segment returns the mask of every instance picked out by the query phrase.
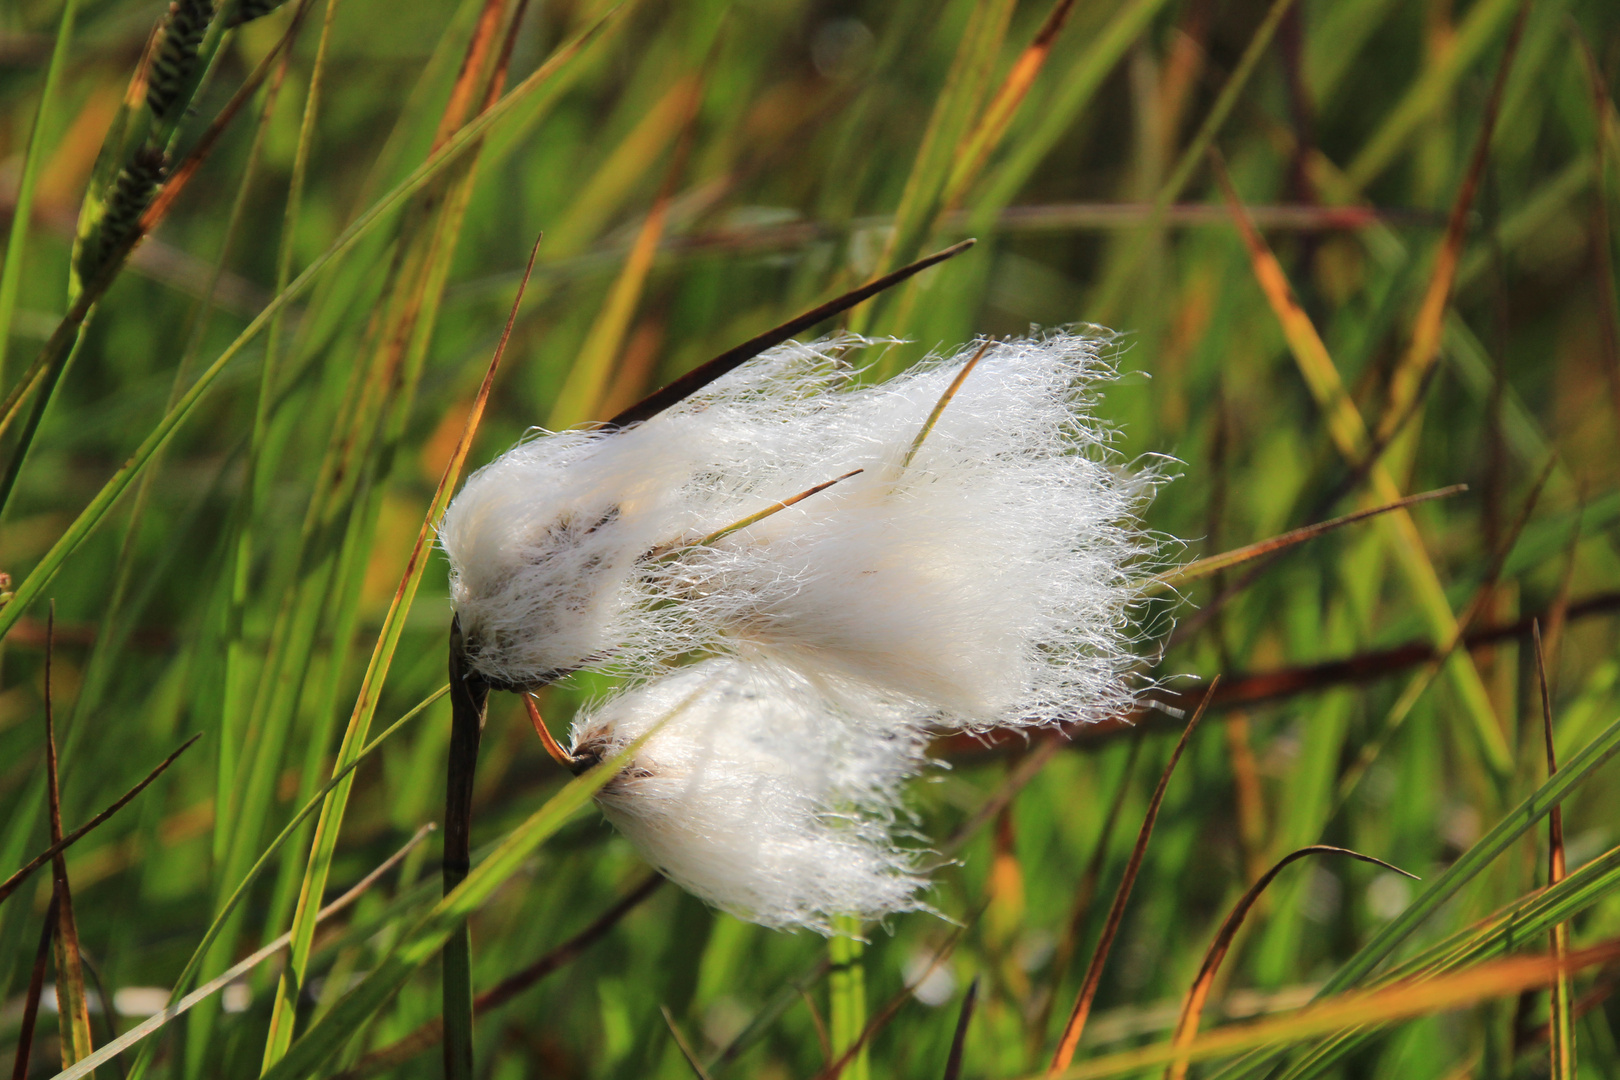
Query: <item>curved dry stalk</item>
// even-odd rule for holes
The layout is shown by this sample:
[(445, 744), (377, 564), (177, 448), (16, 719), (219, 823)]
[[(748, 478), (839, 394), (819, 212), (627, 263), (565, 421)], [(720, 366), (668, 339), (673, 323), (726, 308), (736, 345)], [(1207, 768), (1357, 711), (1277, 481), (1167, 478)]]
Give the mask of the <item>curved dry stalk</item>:
[[(1378, 858), (1333, 845), (1317, 844), (1297, 849), (1279, 860), (1244, 893), (1220, 927), (1206, 954), (1202, 965), (1184, 1001), (1172, 1038), (1172, 1047), (1186, 1047), (1196, 1038), (1202, 1013), (1217, 973), (1248, 913), (1264, 891), (1282, 870), (1295, 861), (1310, 855), (1323, 854), (1341, 855), (1381, 866), (1415, 880), (1420, 880), (1417, 876)], [(1184, 1080), (1189, 1066), (1188, 1059), (1178, 1058), (1166, 1068), (1165, 1080)]]
[(1121, 925), (1129, 898), (1141, 866), (1168, 783), (1191, 736), (1199, 724), (1220, 682), (1218, 675), (1212, 682), (1177, 743), (1153, 793), (1137, 840), (1074, 1006), (1047, 1071), (1047, 1076), (1054, 1076), (1068, 1068), (1090, 1012), (1113, 941)]
[(959, 1080), (961, 1072), (966, 1035), (974, 1011), (980, 980), (976, 976), (969, 986), (961, 1006), (942, 1080)]
[(968, 376), (995, 342), (995, 338), (987, 338), (976, 353), (961, 369), (941, 396), (910, 446), (902, 462), (902, 469), (908, 468), (949, 404), (953, 400)]
[(1468, 490), (1468, 484), (1456, 484), (1442, 488), (1405, 497), (1391, 502), (1292, 530), (1268, 539), (1197, 560), (1184, 566), (1165, 571), (1148, 580), (1149, 586), (1176, 587), (1305, 542), (1348, 525), (1392, 511), (1401, 510), (1420, 503), (1448, 497)]

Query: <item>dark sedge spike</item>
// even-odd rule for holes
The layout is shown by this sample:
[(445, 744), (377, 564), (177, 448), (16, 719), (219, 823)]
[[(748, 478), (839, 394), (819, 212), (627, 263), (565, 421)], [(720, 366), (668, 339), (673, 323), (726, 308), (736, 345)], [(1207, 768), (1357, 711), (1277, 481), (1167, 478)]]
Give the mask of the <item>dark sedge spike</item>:
[(974, 245), (977, 240), (969, 238), (865, 284), (737, 346), (717, 356), (626, 409), (601, 426), (609, 428), (621, 428), (648, 419), (673, 406), (744, 363), (820, 322), (839, 314), (911, 277), (921, 271), (946, 260)]

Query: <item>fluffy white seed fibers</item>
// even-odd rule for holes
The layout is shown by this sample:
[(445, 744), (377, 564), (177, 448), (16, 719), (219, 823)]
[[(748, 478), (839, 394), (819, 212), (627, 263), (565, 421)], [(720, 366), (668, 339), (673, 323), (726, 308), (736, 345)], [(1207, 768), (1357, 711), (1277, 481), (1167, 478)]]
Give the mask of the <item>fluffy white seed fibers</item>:
[[(475, 667), (498, 684), (534, 685), (574, 667), (603, 664), (640, 676), (656, 675), (672, 658), (703, 650), (791, 664), (816, 680), (859, 680), (884, 697), (911, 701), (913, 722), (970, 728), (1095, 719), (1126, 700), (1132, 569), (1149, 550), (1133, 519), (1151, 484), (1113, 461), (1106, 431), (1088, 416), (1094, 389), (1112, 374), (1095, 339), (1059, 332), (1045, 337), (992, 344), (907, 467), (903, 460), (934, 407), (978, 345), (875, 386), (852, 385), (837, 359), (868, 343), (848, 337), (780, 347), (713, 384), (702, 394), (628, 431), (551, 433), (527, 441), (473, 477), (446, 514), (440, 538), (452, 561), (454, 598)], [(697, 541), (749, 515), (857, 468), (859, 474), (710, 545)]]
[(712, 659), (685, 668), (582, 713), (573, 725), (574, 753), (604, 760), (662, 722), (631, 762), (597, 797), (605, 814), (651, 863), (691, 893), (742, 918), (775, 927), (805, 926), (829, 934), (836, 914), (875, 919), (890, 913), (924, 908), (915, 895), (925, 882), (913, 872), (913, 854), (894, 843), (900, 784), (921, 765), (923, 743), (885, 703), (856, 688), (819, 686), (794, 671), (768, 662)]

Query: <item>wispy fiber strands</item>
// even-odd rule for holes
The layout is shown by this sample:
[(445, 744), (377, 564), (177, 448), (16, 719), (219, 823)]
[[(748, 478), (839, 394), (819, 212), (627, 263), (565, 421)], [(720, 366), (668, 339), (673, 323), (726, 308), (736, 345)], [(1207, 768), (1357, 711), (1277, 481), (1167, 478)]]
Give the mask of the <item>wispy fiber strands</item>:
[[(1095, 719), (1125, 704), (1136, 565), (1151, 549), (1134, 523), (1152, 480), (1124, 469), (1109, 452), (1109, 433), (1089, 416), (1096, 386), (1112, 374), (1098, 339), (1058, 332), (1044, 337), (974, 346), (874, 387), (856, 384), (846, 357), (875, 343), (848, 336), (776, 348), (675, 407), (629, 429), (540, 434), (472, 477), (446, 514), (440, 538), (453, 563), (453, 592), (472, 666), (498, 686), (535, 686), (587, 665), (653, 677), (675, 658), (707, 651), (791, 665), (814, 682), (859, 682), (884, 699), (909, 701), (913, 723), (972, 729)], [(983, 354), (919, 446), (918, 437), (964, 367)], [(739, 522), (838, 478), (840, 482), (733, 532)]]
[(604, 813), (652, 865), (694, 895), (742, 918), (776, 928), (807, 927), (830, 935), (832, 918), (844, 914), (873, 920), (894, 912), (927, 909), (915, 896), (926, 882), (913, 871), (915, 853), (895, 843), (895, 815), (902, 783), (922, 765), (924, 741), (895, 709), (855, 687), (817, 685), (796, 671), (770, 662), (711, 659), (685, 668), (579, 714), (573, 726), (573, 752), (587, 762), (607, 758), (662, 721), (625, 770), (597, 795)]

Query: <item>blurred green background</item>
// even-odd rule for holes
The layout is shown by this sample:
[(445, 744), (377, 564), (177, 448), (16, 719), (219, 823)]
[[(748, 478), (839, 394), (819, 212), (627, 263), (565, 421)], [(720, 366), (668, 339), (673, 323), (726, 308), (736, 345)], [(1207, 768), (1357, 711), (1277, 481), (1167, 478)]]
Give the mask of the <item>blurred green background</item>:
[[(1220, 919), (1267, 866), (1304, 843), (1340, 843), (1434, 880), (1546, 778), (1530, 617), (1542, 620), (1560, 760), (1597, 739), (1615, 717), (1620, 563), (1620, 338), (1612, 270), (1620, 156), (1620, 11), (1608, 0), (1538, 0), (1528, 6), (1481, 167), (1469, 168), (1521, 6), (1508, 0), (1086, 0), (1068, 7), (1043, 0), (428, 3), (322, 0), (309, 6), (287, 63), (269, 76), (99, 303), (43, 417), (0, 523), (0, 568), (20, 587), (187, 389), (209, 379), (193, 410), (10, 623), (0, 659), (0, 874), (47, 846), (43, 731), (47, 598), (56, 602), (53, 685), (65, 823), (72, 829), (133, 784), (193, 731), (201, 743), (67, 858), (84, 958), (116, 1010), (90, 1010), (97, 1046), (153, 1009), (248, 866), (326, 779), (401, 575), (516, 291), (531, 241), (543, 230), (536, 267), (467, 467), (481, 466), (531, 429), (604, 417), (721, 350), (881, 271), (971, 234), (979, 245), (846, 319), (861, 332), (907, 339), (894, 364), (986, 335), (1083, 322), (1115, 330), (1120, 377), (1097, 406), (1123, 453), (1175, 474), (1147, 515), (1179, 560), (1212, 554), (1379, 501), (1378, 471), (1403, 494), (1466, 482), (1468, 492), (1413, 509), (1419, 548), (1382, 523), (1352, 526), (1263, 565), (1188, 584), (1174, 616), (1144, 623), (1143, 671), (1178, 708), (1218, 672), (1228, 687), (1173, 778), (1077, 1058), (1165, 1041)], [(1072, 747), (950, 745), (911, 793), (919, 831), (937, 846), (970, 827), (931, 895), (944, 918), (910, 914), (874, 931), (865, 956), (868, 1008), (904, 1001), (870, 1046), (873, 1076), (940, 1077), (964, 987), (981, 979), (963, 1076), (1026, 1076), (1048, 1062), (1179, 725), (1151, 709), (1137, 725), (1081, 734)], [(478, 1019), (478, 1076), (690, 1076), (660, 1005), (715, 1076), (811, 1077), (825, 1064), (823, 940), (749, 926), (664, 886), (559, 970)], [(32, 188), (31, 227), (7, 267), (15, 292), (0, 391), (14, 390), (66, 312), (75, 219), (161, 3), (82, 0), (30, 153), (63, 9), (61, 0), (10, 0), (0, 11), (0, 208), (15, 230), (19, 192)], [(1426, 887), (1361, 862), (1312, 860), (1285, 870), (1249, 918), (1218, 978), (1206, 1017), (1231, 1020), (1296, 1007)], [(592, 809), (575, 817), (473, 917), (474, 989), (490, 989), (591, 923), (648, 873)], [(1546, 994), (1527, 992), (1393, 1025), (1287, 1075), (1532, 1077), (1547, 1071)], [(439, 699), (360, 768), (325, 892), (335, 897), (442, 812), (449, 705)], [(299, 1017), (301, 1033), (389, 949), (438, 896), (436, 837), (317, 934)], [(442, 123), (481, 17), (496, 27), (476, 97), (505, 62), (506, 107), (472, 147), (363, 234), (213, 372), (255, 314), (430, 156)], [(251, 1076), (261, 1062), (279, 959), (155, 1037), (152, 1067), (172, 1076)], [(563, 786), (513, 695), (493, 696), (477, 782), (475, 851), (504, 836)], [(1620, 935), (1620, 771), (1594, 771), (1564, 807), (1568, 867), (1605, 866), (1567, 924), (1577, 947)], [(447, 607), (444, 559), (433, 556), (402, 625), (372, 735), (444, 683)], [(1202, 150), (1213, 145), (1326, 347), (1348, 396), (1325, 394), (1290, 348)], [(1406, 956), (1546, 884), (1546, 828), (1526, 823), (1509, 848), (1401, 942)], [(428, 962), (320, 1074), (439, 1076), (436, 1048), (396, 1061), (365, 1058), (438, 1014), (438, 966)], [(307, 824), (275, 855), (208, 957), (206, 977), (288, 929), (311, 844)], [(298, 0), (229, 32), (173, 143), (182, 156), (290, 26)], [(13, 1055), (50, 884), (44, 872), (0, 906), (0, 1057)], [(1576, 977), (1579, 1076), (1620, 1077), (1620, 966)], [(1373, 470), (1349, 465), (1328, 420), (1352, 405), (1388, 446)], [(1452, 614), (1484, 639), (1439, 674), (1425, 660)], [(604, 682), (578, 676), (541, 697), (554, 730)], [(58, 1071), (57, 1021), (44, 1016), (28, 1076)], [(1448, 215), (1471, 182), (1459, 246), (1445, 246)], [(1456, 274), (1427, 316), (1422, 302), (1453, 255)], [(913, 996), (903, 993), (947, 943), (953, 950)], [(1500, 945), (1544, 952), (1543, 933)], [(20, 419), (0, 444), (15, 459)]]

